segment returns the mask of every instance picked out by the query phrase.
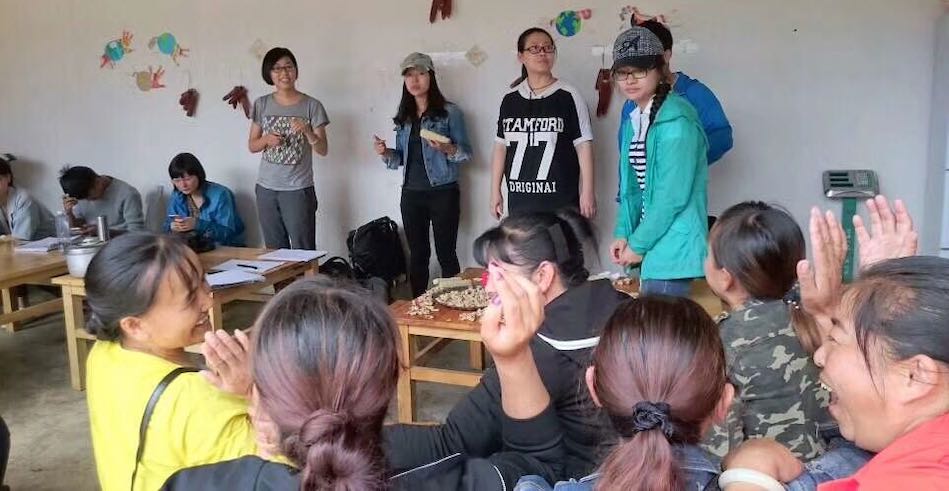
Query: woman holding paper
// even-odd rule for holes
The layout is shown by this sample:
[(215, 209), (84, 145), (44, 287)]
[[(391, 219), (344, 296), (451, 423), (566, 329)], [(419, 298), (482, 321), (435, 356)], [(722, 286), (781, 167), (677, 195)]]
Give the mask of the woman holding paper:
[(443, 277), (455, 276), (461, 271), (456, 252), (456, 245), (460, 213), (459, 166), (470, 159), (471, 151), (461, 110), (454, 104), (447, 101), (440, 91), (436, 80), (432, 58), (422, 53), (411, 53), (400, 65), (404, 82), (401, 101), (396, 115), (393, 119), (396, 126), (396, 148), (388, 148), (384, 139), (374, 136), (374, 147), (389, 169), (404, 168), (401, 201), (401, 212), (410, 254), (409, 275), (413, 296), (418, 297), (428, 286), (430, 254), (429, 229), (433, 230), (436, 253)]

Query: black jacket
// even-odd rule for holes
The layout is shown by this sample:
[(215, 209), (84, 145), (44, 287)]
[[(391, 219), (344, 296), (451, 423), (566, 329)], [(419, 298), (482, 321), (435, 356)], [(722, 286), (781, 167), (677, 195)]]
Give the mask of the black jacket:
[[(390, 474), (389, 489), (396, 491), (470, 491), (490, 489), (513, 489), (516, 481), (501, 481), (516, 468), (556, 465), (563, 459), (562, 432), (558, 427), (558, 419), (551, 405), (540, 414), (528, 420), (514, 420), (505, 416), (502, 418), (505, 452), (486, 458), (469, 458), (462, 454), (453, 454), (406, 471)], [(246, 456), (234, 460), (182, 470), (172, 475), (161, 489), (171, 491), (191, 490), (210, 491), (263, 491), (276, 490), (295, 491), (301, 488), (298, 473), (294, 468), (281, 464), (267, 461), (255, 456)]]
[[(565, 458), (562, 466), (520, 467), (524, 461), (504, 467), (512, 472), (504, 477), (506, 482), (514, 482), (523, 475), (534, 474), (544, 476), (550, 483), (569, 477), (587, 475), (597, 467), (599, 461), (597, 449), (603, 441), (614, 437), (608, 422), (595, 410), (584, 382), (584, 372), (591, 363), (591, 355), (601, 330), (618, 305), (630, 297), (615, 290), (609, 280), (597, 280), (569, 289), (545, 307), (546, 319), (531, 345), (533, 355), (542, 379), (549, 393), (564, 433)], [(479, 457), (487, 457), (503, 450), (501, 394), (498, 374), (492, 367), (485, 371), (480, 384), (470, 391), (450, 412), (444, 424), (435, 426), (394, 425), (384, 429), (390, 466), (395, 469), (410, 469), (456, 453)]]

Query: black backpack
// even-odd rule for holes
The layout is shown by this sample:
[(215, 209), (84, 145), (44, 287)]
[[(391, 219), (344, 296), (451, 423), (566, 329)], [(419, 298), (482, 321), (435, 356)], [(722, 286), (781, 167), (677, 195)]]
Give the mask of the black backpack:
[(365, 279), (373, 277), (381, 278), (391, 284), (399, 277), (407, 273), (406, 266), (406, 258), (398, 232), (398, 225), (387, 216), (372, 221), (350, 232), (347, 239), (347, 244), (354, 273), (357, 279)]

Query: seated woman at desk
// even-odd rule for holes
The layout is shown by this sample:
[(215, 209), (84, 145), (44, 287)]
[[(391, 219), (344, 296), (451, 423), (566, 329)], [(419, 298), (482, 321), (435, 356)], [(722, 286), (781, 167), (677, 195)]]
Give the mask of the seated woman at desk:
[[(584, 264), (585, 242), (594, 246), (587, 251), (592, 254), (597, 250), (590, 221), (567, 209), (557, 213), (523, 213), (507, 217), (497, 226), (485, 232), (474, 243), (474, 256), (482, 265), (500, 267), (507, 274), (528, 280), (542, 291), (546, 317), (530, 344), (531, 351), (564, 431), (565, 458), (561, 469), (538, 468), (527, 461), (501, 469), (508, 490), (522, 475), (543, 473), (554, 480), (591, 473), (598, 463), (596, 454), (605, 426), (590, 409), (593, 405), (587, 392), (581, 390), (584, 371), (601, 330), (618, 305), (629, 296), (617, 291), (609, 280), (587, 281), (589, 274)], [(454, 406), (444, 424), (432, 426), (395, 425), (385, 428), (388, 461), (394, 469), (408, 469), (459, 453), (472, 458), (497, 456), (505, 450), (501, 421), (502, 403), (497, 370), (490, 368), (485, 371), (480, 383)], [(493, 295), (495, 288), (490, 279), (486, 287)]]
[(56, 235), (55, 227), (52, 214), (39, 202), (33, 199), (28, 192), (14, 185), (14, 180), (10, 162), (13, 156), (5, 155), (0, 157), (0, 236), (9, 235), (22, 240), (36, 240)]
[(175, 189), (168, 204), (166, 220), (164, 226), (165, 232), (171, 232), (196, 235), (209, 238), (219, 245), (240, 247), (245, 245), (244, 238), (244, 225), (236, 209), (233, 193), (227, 187), (207, 180), (205, 171), (199, 160), (192, 153), (180, 153), (171, 160), (168, 171)]
[[(86, 362), (87, 396), (92, 441), (100, 487), (104, 490), (156, 489), (178, 469), (231, 459), (256, 452), (255, 435), (248, 412), (250, 381), (246, 374), (248, 339), (241, 333), (224, 341), (214, 334), (205, 335), (212, 327), (208, 316), (213, 303), (199, 258), (180, 240), (148, 233), (129, 233), (110, 240), (91, 261), (84, 281), (90, 313), (87, 330), (97, 338)], [(198, 374), (184, 348), (205, 340), (206, 346), (225, 346), (232, 357), (213, 364), (213, 372)], [(146, 425), (141, 424), (159, 385), (166, 387), (159, 395)], [(140, 425), (147, 428), (140, 438)]]

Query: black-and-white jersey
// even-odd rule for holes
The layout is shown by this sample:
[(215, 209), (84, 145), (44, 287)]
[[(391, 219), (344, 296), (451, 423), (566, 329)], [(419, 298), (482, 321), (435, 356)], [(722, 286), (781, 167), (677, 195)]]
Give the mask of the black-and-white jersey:
[(592, 139), (588, 108), (577, 90), (568, 84), (558, 81), (539, 92), (532, 92), (526, 80), (503, 97), (498, 118), (497, 141), (507, 147), (505, 169), (508, 193), (508, 211), (510, 215), (536, 211), (555, 211), (563, 207), (579, 208), (579, 190), (580, 172), (578, 156), (575, 146)]

